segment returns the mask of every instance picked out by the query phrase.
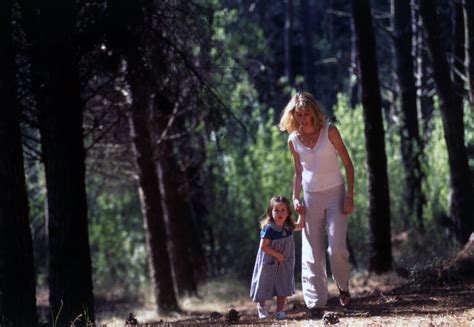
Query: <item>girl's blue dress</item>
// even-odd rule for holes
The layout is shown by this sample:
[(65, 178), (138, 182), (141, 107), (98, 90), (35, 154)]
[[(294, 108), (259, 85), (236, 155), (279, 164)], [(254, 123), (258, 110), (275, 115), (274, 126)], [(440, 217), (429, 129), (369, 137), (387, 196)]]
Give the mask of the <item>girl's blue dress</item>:
[(257, 255), (253, 273), (250, 292), (250, 296), (254, 302), (259, 302), (264, 300), (268, 300), (275, 296), (290, 296), (294, 294), (295, 290), (294, 272), (295, 264), (295, 247), (291, 227), (286, 223), (282, 228), (272, 222), (263, 228), (260, 234), (261, 238), (265, 238), (270, 239), (270, 247), (284, 255), (284, 260), (281, 264), (273, 257), (265, 253), (259, 248)]

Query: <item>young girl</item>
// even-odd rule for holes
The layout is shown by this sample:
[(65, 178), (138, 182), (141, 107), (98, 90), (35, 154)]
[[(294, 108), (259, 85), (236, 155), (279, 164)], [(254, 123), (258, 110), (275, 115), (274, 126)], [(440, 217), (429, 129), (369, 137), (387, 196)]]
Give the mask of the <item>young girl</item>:
[(277, 311), (274, 317), (279, 320), (286, 318), (283, 309), (287, 297), (294, 294), (295, 286), (294, 282), (295, 250), (292, 232), (301, 230), (304, 226), (304, 207), (301, 206), (296, 209), (299, 214), (297, 224), (292, 220), (291, 207), (288, 199), (282, 196), (274, 196), (270, 201), (266, 212), (266, 216), (262, 223), (261, 239), (252, 278), (250, 295), (254, 302), (257, 302), (257, 312), (260, 319), (267, 318), (269, 314), (265, 307), (265, 301), (277, 295)]

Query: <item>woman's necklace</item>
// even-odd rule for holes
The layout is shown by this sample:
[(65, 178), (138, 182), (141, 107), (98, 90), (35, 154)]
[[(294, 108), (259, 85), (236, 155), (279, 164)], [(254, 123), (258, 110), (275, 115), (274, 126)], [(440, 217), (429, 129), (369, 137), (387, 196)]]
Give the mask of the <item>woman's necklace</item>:
[(319, 134), (319, 130), (308, 133), (305, 133), (301, 131), (300, 131), (298, 136), (303, 144), (308, 147), (313, 148), (316, 144)]

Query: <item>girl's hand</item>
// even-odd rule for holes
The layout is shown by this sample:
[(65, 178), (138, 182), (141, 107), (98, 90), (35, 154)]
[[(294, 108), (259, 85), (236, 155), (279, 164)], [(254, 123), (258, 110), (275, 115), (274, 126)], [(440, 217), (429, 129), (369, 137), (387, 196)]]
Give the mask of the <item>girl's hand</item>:
[(354, 209), (354, 205), (353, 198), (352, 196), (345, 196), (344, 203), (343, 213), (347, 215), (352, 213), (353, 209)]
[(279, 263), (282, 263), (284, 261), (284, 257), (283, 254), (279, 253), (278, 253), (274, 255), (276, 256), (275, 257)]
[(301, 205), (300, 206), (295, 208), (296, 212), (300, 215), (303, 215), (305, 212), (305, 207)]
[(295, 199), (297, 198), (293, 199), (293, 203), (295, 211), (297, 211), (299, 214), (299, 210), (301, 210), (303, 208), (304, 211), (304, 206), (300, 203), (299, 199)]

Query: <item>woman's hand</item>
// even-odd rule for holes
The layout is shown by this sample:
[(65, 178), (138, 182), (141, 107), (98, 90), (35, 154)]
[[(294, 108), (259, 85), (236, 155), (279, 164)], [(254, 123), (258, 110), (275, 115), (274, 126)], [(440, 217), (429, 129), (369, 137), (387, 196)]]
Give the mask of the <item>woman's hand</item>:
[(344, 204), (343, 213), (347, 215), (352, 213), (354, 206), (353, 197), (351, 196), (346, 195), (344, 200)]
[(300, 203), (299, 199), (295, 198), (293, 200), (293, 205), (296, 212), (300, 213), (300, 210), (304, 210), (304, 206)]
[(305, 207), (303, 205), (299, 204), (299, 206), (295, 207), (295, 211), (300, 215), (304, 215), (305, 211)]

